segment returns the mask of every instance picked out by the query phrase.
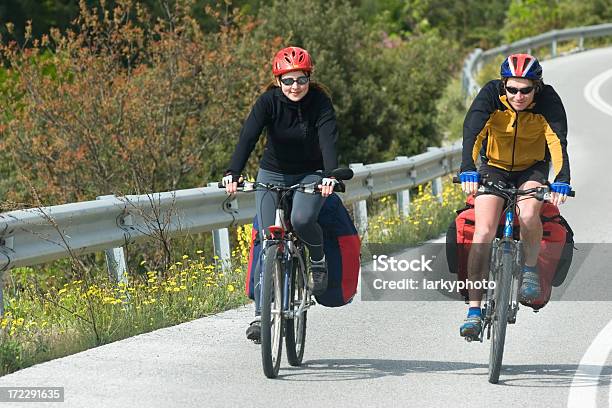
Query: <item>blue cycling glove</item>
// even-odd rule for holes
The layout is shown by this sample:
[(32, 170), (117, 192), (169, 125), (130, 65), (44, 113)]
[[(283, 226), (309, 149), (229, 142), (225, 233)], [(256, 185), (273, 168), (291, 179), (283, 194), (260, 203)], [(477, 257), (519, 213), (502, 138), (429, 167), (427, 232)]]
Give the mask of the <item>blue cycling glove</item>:
[(567, 195), (569, 194), (571, 190), (571, 186), (567, 183), (563, 182), (555, 182), (550, 185), (550, 190), (553, 192), (558, 193), (563, 195)]
[(480, 181), (480, 174), (476, 171), (464, 171), (459, 174), (459, 178), (462, 183), (465, 182), (474, 182), (479, 183)]

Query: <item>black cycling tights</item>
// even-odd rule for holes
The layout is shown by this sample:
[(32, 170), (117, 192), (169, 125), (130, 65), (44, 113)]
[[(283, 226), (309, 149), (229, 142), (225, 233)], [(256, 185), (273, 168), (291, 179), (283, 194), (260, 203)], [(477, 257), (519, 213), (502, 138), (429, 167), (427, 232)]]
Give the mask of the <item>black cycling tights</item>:
[[(290, 221), (298, 237), (308, 246), (310, 257), (315, 260), (323, 259), (323, 232), (317, 221), (319, 213), (326, 199), (320, 195), (309, 194), (298, 192), (294, 193), (292, 211)], [(277, 197), (276, 193), (258, 189), (256, 193), (256, 209), (261, 237), (262, 229), (274, 224)], [(260, 168), (257, 177), (257, 182), (290, 186), (299, 183), (307, 183), (321, 180), (321, 173), (314, 172), (297, 175), (287, 175), (269, 171)]]

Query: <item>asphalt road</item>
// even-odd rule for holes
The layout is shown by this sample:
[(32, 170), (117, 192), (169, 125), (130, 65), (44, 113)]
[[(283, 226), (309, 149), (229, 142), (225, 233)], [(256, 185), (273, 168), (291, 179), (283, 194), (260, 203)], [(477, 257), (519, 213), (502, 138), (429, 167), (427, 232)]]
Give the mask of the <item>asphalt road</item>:
[[(295, 369), (283, 362), (279, 379), (267, 380), (262, 373), (259, 347), (245, 340), (244, 331), (253, 313), (250, 306), (128, 339), (26, 369), (0, 378), (0, 386), (65, 386), (65, 402), (60, 404), (25, 404), (29, 406), (99, 407), (135, 406), (144, 407), (286, 406), (292, 404), (328, 407), (337, 406), (501, 407), (526, 405), (548, 407), (611, 407), (612, 303), (583, 297), (571, 300), (553, 301), (537, 314), (521, 308), (516, 325), (509, 326), (503, 368), (498, 386), (487, 383), (488, 342), (467, 344), (457, 333), (467, 307), (460, 301), (425, 301), (377, 302), (356, 300), (348, 306), (333, 310), (318, 306), (310, 310), (305, 365)], [(572, 166), (572, 184), (579, 196), (562, 207), (562, 212), (570, 220), (580, 244), (612, 242), (611, 188), (609, 182), (612, 151), (612, 73), (593, 85), (592, 80), (612, 68), (612, 49), (601, 49), (547, 61), (543, 64), (545, 79), (557, 89), (563, 99), (569, 118), (569, 150)], [(582, 269), (591, 265), (599, 272), (593, 276), (603, 279), (612, 262), (606, 245), (598, 245), (583, 264)], [(571, 280), (569, 290), (587, 284), (605, 288), (610, 282), (591, 282), (591, 278)]]

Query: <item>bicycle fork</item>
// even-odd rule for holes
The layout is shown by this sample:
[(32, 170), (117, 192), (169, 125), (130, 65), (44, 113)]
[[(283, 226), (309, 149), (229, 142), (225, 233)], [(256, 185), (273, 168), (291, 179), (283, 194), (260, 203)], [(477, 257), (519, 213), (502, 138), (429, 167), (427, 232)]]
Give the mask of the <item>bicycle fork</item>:
[[(522, 242), (513, 240), (513, 232), (514, 212), (511, 210), (505, 213), (505, 221), (503, 238), (494, 240), (491, 251), (491, 272), (489, 280), (497, 281), (497, 274), (502, 273), (502, 254), (506, 254), (510, 253), (513, 261), (512, 276), (510, 291), (510, 301), (508, 305), (508, 315), (507, 320), (510, 325), (516, 323), (516, 318), (519, 307), (518, 294), (521, 282), (521, 276), (520, 271), (522, 264)], [(483, 329), (481, 335), (481, 342), (486, 327), (487, 330), (487, 338), (490, 339), (491, 325), (495, 308), (494, 288), (489, 285), (487, 292), (487, 301), (485, 304), (485, 316)]]

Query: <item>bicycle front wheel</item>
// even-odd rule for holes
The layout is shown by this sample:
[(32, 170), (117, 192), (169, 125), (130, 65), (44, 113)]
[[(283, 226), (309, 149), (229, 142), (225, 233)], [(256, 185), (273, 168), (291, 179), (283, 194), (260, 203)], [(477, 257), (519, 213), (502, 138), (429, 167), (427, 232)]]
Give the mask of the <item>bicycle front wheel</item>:
[(272, 245), (266, 249), (265, 256), (262, 287), (261, 306), (261, 342), (262, 362), (264, 374), (269, 378), (273, 378), (277, 377), (280, 365), (282, 349), (283, 318), (282, 313), (282, 283), (283, 277), (281, 265), (281, 260), (278, 255), (278, 245)]
[[(285, 321), (285, 337), (287, 357), (288, 361), (291, 366), (300, 366), (303, 359), (306, 335), (307, 311), (305, 308), (299, 316), (297, 315)], [(307, 296), (304, 281), (304, 276), (298, 259), (294, 259), (292, 269), (290, 289), (289, 310), (296, 312), (300, 306), (302, 301)]]
[(502, 255), (501, 264), (498, 269), (496, 274), (494, 295), (495, 303), (492, 319), (492, 332), (489, 362), (489, 382), (495, 384), (498, 382), (502, 363), (504, 348), (506, 331), (508, 320), (508, 313), (510, 301), (510, 292), (512, 276), (514, 265), (514, 258), (512, 252), (508, 252), (504, 251)]

